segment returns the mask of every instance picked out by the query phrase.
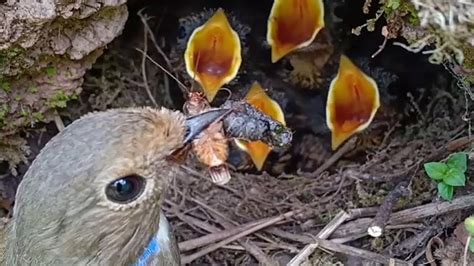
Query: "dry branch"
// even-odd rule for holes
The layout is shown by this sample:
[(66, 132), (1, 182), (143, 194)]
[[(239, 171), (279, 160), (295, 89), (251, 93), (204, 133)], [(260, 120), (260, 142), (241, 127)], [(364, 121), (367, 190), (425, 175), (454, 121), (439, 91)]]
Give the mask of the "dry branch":
[(364, 260), (380, 263), (384, 265), (410, 265), (410, 263), (384, 255), (345, 245), (335, 243), (329, 240), (317, 239), (317, 243), (321, 248), (350, 256), (358, 257)]
[[(238, 240), (238, 243), (243, 247), (253, 256), (259, 261), (259, 265), (275, 265), (275, 262), (270, 259), (254, 242), (249, 239), (251, 238), (245, 238), (242, 240)], [(224, 214), (219, 214), (217, 215), (213, 215), (213, 216), (219, 224), (221, 224), (224, 228), (229, 229), (237, 225), (232, 223), (228, 221), (227, 221), (223, 218)]]
[(367, 230), (368, 234), (373, 237), (380, 237), (383, 233), (385, 227), (394, 207), (401, 197), (405, 197), (409, 195), (410, 191), (408, 187), (409, 183), (406, 181), (401, 182), (388, 194), (383, 203), (380, 207), (376, 215)]
[[(474, 195), (466, 195), (454, 199), (450, 202), (441, 202), (431, 203), (408, 209), (397, 212), (392, 215), (387, 224), (398, 224), (407, 223), (432, 216), (437, 216), (445, 213), (462, 209), (474, 207)], [(336, 238), (340, 238), (349, 235), (358, 234), (362, 234), (372, 221), (372, 218), (362, 218), (355, 220), (341, 226), (331, 235)]]
[[(318, 234), (316, 239), (327, 239), (331, 234), (333, 232), (344, 222), (350, 217), (345, 211), (340, 211)], [(309, 244), (302, 249), (288, 264), (288, 266), (298, 266), (310, 256), (318, 246), (318, 242)]]
[(355, 144), (357, 140), (357, 136), (354, 136), (344, 143), (342, 147), (339, 149), (327, 160), (319, 167), (313, 172), (307, 175), (314, 177), (317, 177), (322, 173), (328, 169), (333, 165), (343, 156), (348, 152), (353, 149)]
[(215, 250), (236, 240), (253, 233), (264, 228), (282, 221), (287, 219), (292, 216), (299, 212), (294, 211), (290, 211), (290, 212), (270, 218), (259, 220), (256, 225), (252, 227), (231, 236), (215, 244), (206, 247), (202, 249), (195, 253), (188, 256), (183, 256), (181, 260), (184, 265), (191, 262), (198, 258), (203, 256)]

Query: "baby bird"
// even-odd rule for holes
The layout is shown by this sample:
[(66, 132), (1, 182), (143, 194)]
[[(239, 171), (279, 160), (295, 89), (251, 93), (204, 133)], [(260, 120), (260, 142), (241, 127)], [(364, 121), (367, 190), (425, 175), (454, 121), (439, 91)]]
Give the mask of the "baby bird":
[(239, 22), (232, 13), (227, 13), (221, 8), (216, 10), (210, 9), (206, 9), (201, 12), (192, 14), (179, 20), (180, 27), (176, 46), (172, 53), (172, 58), (177, 58), (181, 61), (185, 61), (185, 70), (188, 78), (197, 81), (209, 102), (212, 102), (223, 85), (235, 83), (238, 75), (244, 62), (243, 56), (246, 52), (246, 38), (250, 31), (249, 27)]
[(166, 218), (160, 208), (167, 186), (176, 173), (178, 165), (170, 159), (170, 155), (189, 143), (205, 129), (223, 115), (224, 110), (216, 110), (187, 118), (182, 113), (165, 109), (141, 108), (124, 108), (88, 114), (72, 123), (47, 143), (28, 170), (18, 188), (12, 219), (6, 227), (6, 247), (2, 265), (180, 265), (180, 258), (178, 248)]
[(331, 82), (329, 88), (326, 105), (326, 123), (331, 132), (331, 145), (333, 150), (336, 150), (339, 146), (353, 135), (366, 129), (371, 123), (380, 105), (379, 89), (376, 81), (365, 73), (346, 56), (342, 54), (340, 58), (339, 66), (337, 74)]
[(309, 46), (314, 40), (319, 31), (325, 26), (324, 15), (324, 5), (322, 0), (275, 0), (269, 16), (267, 28), (267, 41), (270, 46), (272, 51), (271, 60), (274, 64), (286, 55), (296, 50)]

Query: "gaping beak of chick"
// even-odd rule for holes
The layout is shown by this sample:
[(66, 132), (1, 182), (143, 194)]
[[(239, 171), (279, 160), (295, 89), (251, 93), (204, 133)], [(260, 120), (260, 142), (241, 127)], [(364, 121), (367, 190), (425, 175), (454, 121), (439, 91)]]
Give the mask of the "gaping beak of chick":
[[(286, 125), (284, 114), (279, 104), (268, 96), (265, 91), (258, 82), (254, 82), (245, 99), (251, 105), (265, 114), (269, 116), (273, 119), (285, 125)], [(261, 170), (267, 158), (271, 151), (271, 147), (261, 141), (251, 141), (237, 140), (236, 138), (235, 142), (238, 147), (249, 154), (254, 164), (259, 171)]]
[(379, 92), (376, 82), (370, 77), (363, 72), (345, 56), (341, 55), (338, 74), (332, 81), (330, 85), (326, 108), (326, 119), (327, 125), (332, 133), (332, 149), (335, 150), (345, 141), (353, 135), (367, 128), (372, 121), (380, 105)]
[(272, 64), (278, 61), (283, 57), (293, 51), (310, 45), (314, 40), (318, 32), (325, 26), (324, 19), (324, 5), (322, 0), (274, 0), (273, 6), (267, 23), (267, 43), (271, 46), (272, 54)]
[(241, 43), (238, 35), (232, 28), (227, 18), (222, 9), (218, 9), (216, 13), (204, 24), (194, 30), (188, 41), (184, 57), (186, 66), (187, 73), (202, 86), (208, 100), (212, 101), (220, 88), (235, 78), (242, 62), (241, 53)]
[(187, 133), (184, 140), (183, 139), (183, 144), (188, 144), (194, 140), (200, 133), (206, 129), (213, 123), (222, 118), (225, 114), (230, 111), (227, 109), (217, 109), (206, 112), (193, 116), (187, 118), (185, 123), (187, 128)]

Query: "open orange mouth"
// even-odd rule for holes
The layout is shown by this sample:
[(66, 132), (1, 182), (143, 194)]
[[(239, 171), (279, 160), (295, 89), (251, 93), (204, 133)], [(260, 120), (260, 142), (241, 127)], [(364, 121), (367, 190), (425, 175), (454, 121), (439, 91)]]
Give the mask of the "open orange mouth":
[(345, 141), (353, 135), (367, 128), (372, 121), (380, 105), (379, 93), (377, 85), (375, 81), (364, 73), (355, 65), (346, 56), (342, 55), (340, 61), (339, 68), (337, 76), (333, 79), (330, 85), (326, 108), (326, 121), (328, 126), (332, 133), (332, 149), (335, 150)]
[(194, 30), (188, 41), (186, 50), (184, 56), (187, 73), (201, 85), (205, 93), (208, 100), (212, 102), (215, 96), (221, 87), (236, 77), (242, 61), (241, 54), (241, 43), (238, 35), (232, 28), (227, 18), (222, 9), (218, 9), (214, 15), (204, 24)]
[(305, 47), (312, 43), (319, 31), (325, 26), (324, 19), (324, 5), (322, 0), (275, 0), (268, 20), (267, 29), (267, 41), (271, 47), (272, 51), (272, 63), (276, 62), (289, 53), (297, 49)]
[[(268, 96), (265, 91), (258, 82), (254, 82), (251, 88), (247, 94), (245, 99), (247, 102), (258, 110), (269, 116), (273, 119), (285, 125), (286, 125), (284, 114), (281, 108), (278, 103)], [(237, 140), (236, 138), (235, 142), (238, 147), (244, 151), (248, 153), (257, 169), (261, 170), (268, 156), (272, 150), (270, 146), (261, 141), (253, 141)]]

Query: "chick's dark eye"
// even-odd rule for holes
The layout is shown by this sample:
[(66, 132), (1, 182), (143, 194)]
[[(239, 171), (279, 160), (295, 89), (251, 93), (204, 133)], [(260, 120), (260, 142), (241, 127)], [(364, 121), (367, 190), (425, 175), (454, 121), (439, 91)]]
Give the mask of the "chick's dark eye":
[(145, 180), (143, 177), (136, 175), (131, 175), (122, 177), (115, 180), (108, 184), (106, 188), (106, 195), (108, 199), (114, 202), (124, 204), (131, 202), (137, 199), (143, 192), (145, 185)]

